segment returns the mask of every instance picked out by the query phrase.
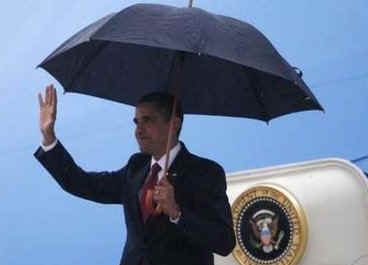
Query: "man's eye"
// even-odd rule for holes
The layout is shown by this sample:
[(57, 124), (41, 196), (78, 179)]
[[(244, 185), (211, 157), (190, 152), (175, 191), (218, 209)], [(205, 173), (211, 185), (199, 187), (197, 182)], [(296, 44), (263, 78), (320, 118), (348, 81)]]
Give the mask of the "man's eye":
[(153, 123), (156, 119), (152, 117), (143, 117), (138, 120), (137, 118), (133, 118), (133, 122), (137, 125), (139, 123), (147, 124), (148, 123)]
[(146, 123), (152, 123), (154, 121), (152, 117), (146, 117), (142, 120)]

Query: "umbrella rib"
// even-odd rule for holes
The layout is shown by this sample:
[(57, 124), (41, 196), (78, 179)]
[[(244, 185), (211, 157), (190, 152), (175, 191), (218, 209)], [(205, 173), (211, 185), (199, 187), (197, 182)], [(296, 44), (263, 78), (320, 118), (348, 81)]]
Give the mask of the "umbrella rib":
[(92, 62), (102, 51), (109, 43), (105, 41), (103, 42), (102, 42), (96, 51), (91, 56), (90, 55), (88, 60), (86, 60), (73, 77), (67, 86), (68, 89), (64, 89), (67, 90), (71, 90), (71, 88), (75, 82), (78, 78), (80, 76), (85, 72), (88, 67)]
[(171, 60), (170, 66), (167, 77), (166, 86), (166, 91), (170, 92), (169, 91), (173, 88), (173, 83), (171, 82), (173, 79), (174, 72), (176, 64), (177, 57), (177, 53), (174, 52), (172, 57)]
[(268, 122), (271, 119), (268, 110), (267, 112), (266, 104), (263, 102), (261, 89), (255, 86), (253, 86), (254, 91), (256, 96), (257, 103), (259, 104), (261, 111), (262, 119)]
[(184, 63), (185, 52), (181, 51), (178, 51), (173, 53), (172, 60), (171, 59), (170, 69), (168, 73), (167, 83), (166, 87), (166, 91), (170, 92), (170, 91), (174, 94), (172, 95), (179, 97), (179, 90), (177, 87), (179, 84), (178, 78), (179, 78), (180, 71), (178, 71), (178, 67), (182, 67), (183, 61)]
[[(256, 78), (257, 80), (257, 72), (252, 69), (248, 69), (248, 73), (250, 71), (253, 73), (247, 75), (250, 81), (250, 86), (253, 90), (255, 95), (255, 98), (257, 102), (260, 107), (261, 114), (262, 116), (262, 120), (266, 121), (267, 123), (271, 120), (271, 116), (269, 112), (268, 113), (266, 105), (264, 102), (262, 98), (263, 98), (261, 88), (258, 88)], [(244, 69), (246, 74), (247, 74), (247, 69)]]

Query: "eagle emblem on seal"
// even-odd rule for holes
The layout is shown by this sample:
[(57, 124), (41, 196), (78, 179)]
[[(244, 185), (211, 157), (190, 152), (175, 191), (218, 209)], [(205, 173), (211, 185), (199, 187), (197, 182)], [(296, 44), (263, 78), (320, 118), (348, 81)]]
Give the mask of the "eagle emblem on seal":
[(263, 209), (256, 212), (249, 221), (249, 223), (251, 226), (252, 235), (250, 241), (250, 242), (254, 248), (261, 249), (266, 253), (270, 253), (274, 250), (280, 249), (278, 248), (284, 236), (285, 232), (281, 230), (280, 232), (278, 227), (279, 220), (279, 216), (275, 214), (275, 213), (267, 209)]

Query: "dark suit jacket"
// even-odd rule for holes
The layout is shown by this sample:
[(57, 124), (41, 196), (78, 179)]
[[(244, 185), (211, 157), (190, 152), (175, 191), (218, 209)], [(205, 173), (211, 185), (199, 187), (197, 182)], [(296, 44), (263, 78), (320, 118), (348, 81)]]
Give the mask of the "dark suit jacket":
[(182, 215), (178, 224), (171, 223), (166, 215), (151, 217), (143, 225), (139, 204), (138, 193), (144, 182), (149, 170), (151, 157), (142, 153), (134, 154), (122, 169), (112, 172), (86, 172), (75, 164), (72, 158), (59, 141), (55, 148), (45, 153), (40, 147), (34, 155), (55, 179), (65, 191), (86, 199), (101, 203), (123, 204), (127, 231), (127, 239), (121, 259), (121, 265), (139, 265), (144, 257), (146, 263), (154, 265), (212, 265), (214, 261), (213, 253), (228, 255), (233, 249), (235, 242), (231, 211), (226, 193), (226, 183), (224, 170), (215, 162), (190, 154), (183, 144), (181, 149), (170, 168), (170, 175), (169, 180), (174, 187), (176, 200), (182, 210)]

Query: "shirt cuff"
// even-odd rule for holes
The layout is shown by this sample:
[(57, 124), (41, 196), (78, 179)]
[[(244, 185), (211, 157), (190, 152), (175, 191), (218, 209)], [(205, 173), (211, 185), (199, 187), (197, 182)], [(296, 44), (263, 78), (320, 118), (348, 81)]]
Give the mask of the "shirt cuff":
[(57, 144), (58, 140), (56, 138), (55, 141), (49, 145), (46, 146), (42, 144), (42, 143), (41, 141), (40, 145), (44, 152), (47, 152), (53, 149)]
[(179, 224), (178, 223), (180, 220), (181, 216), (181, 212), (179, 212), (179, 215), (175, 218), (169, 217), (170, 222), (175, 224)]

